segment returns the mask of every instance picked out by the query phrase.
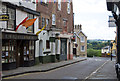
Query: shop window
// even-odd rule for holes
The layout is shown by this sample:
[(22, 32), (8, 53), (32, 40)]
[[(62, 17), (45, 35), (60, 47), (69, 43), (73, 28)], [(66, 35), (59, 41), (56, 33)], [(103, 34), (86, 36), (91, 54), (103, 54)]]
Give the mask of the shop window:
[(34, 41), (26, 41), (24, 44), (24, 61), (34, 60)]
[[(28, 33), (33, 33), (34, 31), (33, 32), (34, 28), (34, 23), (33, 25), (28, 27), (27, 30)], [(34, 17), (34, 15), (32, 14), (27, 14), (28, 19), (33, 19)]]
[(46, 40), (46, 49), (50, 49), (50, 41), (48, 40)]
[(29, 47), (30, 55), (29, 54), (30, 58), (29, 60), (34, 60), (34, 41), (30, 41), (29, 43), (30, 49)]
[(16, 46), (15, 48), (16, 42), (15, 40), (3, 40), (2, 47), (2, 63), (11, 63), (16, 61), (15, 56), (16, 58), (16, 48), (15, 50)]
[(29, 42), (27, 40), (24, 44), (24, 61), (28, 61), (29, 59)]
[(9, 20), (7, 22), (7, 28), (13, 30), (14, 30), (15, 26), (15, 10), (11, 8), (7, 8), (7, 11), (9, 15)]

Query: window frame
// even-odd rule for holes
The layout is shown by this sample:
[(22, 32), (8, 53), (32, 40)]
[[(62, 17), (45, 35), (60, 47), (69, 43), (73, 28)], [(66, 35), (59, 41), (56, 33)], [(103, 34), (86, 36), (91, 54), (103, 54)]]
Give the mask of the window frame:
[(56, 25), (56, 15), (54, 14), (52, 14), (52, 25)]
[[(16, 62), (16, 55), (15, 57), (16, 53), (16, 40), (3, 40), (5, 41), (4, 45), (2, 45), (2, 63), (10, 63)], [(4, 51), (3, 50), (3, 46), (6, 46), (5, 47)], [(4, 52), (4, 56), (3, 55)], [(3, 61), (4, 61), (5, 62), (3, 62)]]
[[(81, 46), (81, 52), (85, 52), (85, 46)], [(83, 49), (84, 47), (84, 51)]]
[[(12, 19), (14, 20), (10, 19), (7, 21), (7, 28), (6, 26), (7, 30), (13, 30), (13, 32), (16, 28), (16, 9), (9, 6), (6, 6), (6, 10), (7, 14), (9, 14), (9, 18), (10, 18), (10, 14), (8, 11), (8, 9), (12, 9), (9, 11), (13, 10), (14, 12), (14, 19)], [(9, 25), (8, 27), (9, 23), (10, 22), (12, 21), (10, 20), (12, 20), (14, 25), (13, 28), (9, 28)], [(13, 12), (12, 11), (12, 13), (13, 13)]]
[[(34, 33), (34, 22), (32, 26), (28, 27), (27, 32), (28, 33)], [(28, 20), (29, 19), (34, 19), (34, 15), (29, 13), (27, 13)], [(28, 29), (31, 27), (32, 27), (32, 31), (29, 31)]]
[(85, 36), (81, 36), (81, 42), (85, 42)]
[(58, 0), (58, 9), (60, 12), (61, 8), (61, 0)]
[(70, 14), (71, 12), (71, 4), (70, 0), (68, 0), (67, 5), (67, 13)]

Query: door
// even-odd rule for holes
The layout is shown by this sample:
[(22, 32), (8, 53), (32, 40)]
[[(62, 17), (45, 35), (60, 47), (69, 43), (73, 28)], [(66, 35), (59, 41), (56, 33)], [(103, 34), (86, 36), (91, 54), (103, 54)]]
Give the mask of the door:
[[(39, 56), (42, 56), (43, 52), (44, 48), (43, 50), (43, 42), (44, 41), (40, 40), (39, 45)], [(41, 59), (38, 60), (41, 61)]]
[(61, 39), (61, 54), (60, 59), (63, 60), (67, 60), (67, 39)]
[(24, 41), (20, 40), (18, 41), (17, 42), (17, 49), (16, 62), (16, 66), (18, 67), (22, 66), (24, 61), (23, 56), (23, 42)]

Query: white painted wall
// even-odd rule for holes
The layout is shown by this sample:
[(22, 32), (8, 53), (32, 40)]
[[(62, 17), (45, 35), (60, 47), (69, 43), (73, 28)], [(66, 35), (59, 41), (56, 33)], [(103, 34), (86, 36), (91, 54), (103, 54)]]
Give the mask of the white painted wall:
[[(43, 41), (43, 45), (42, 47), (40, 43), (39, 46), (39, 48), (44, 47), (42, 48), (44, 49), (39, 50), (39, 54), (41, 51), (42, 50), (44, 52), (52, 51), (51, 50), (51, 42), (50, 45), (50, 49), (46, 49), (46, 40), (49, 40), (50, 34), (51, 33), (49, 33), (45, 30), (43, 30), (39, 35), (39, 41), (42, 40)], [(42, 54), (44, 53), (41, 54), (39, 55), (42, 56), (46, 56), (46, 54)], [(37, 46), (38, 46), (38, 45), (37, 44)], [(49, 53), (49, 55), (50, 55), (50, 54)]]
[(27, 13), (20, 10), (16, 9), (16, 25), (18, 25), (27, 17)]
[[(35, 16), (35, 18), (37, 18), (34, 24), (34, 30), (35, 34), (39, 31), (38, 27), (39, 29), (39, 16)], [(35, 57), (39, 57), (39, 48), (40, 50), (39, 45), (39, 40), (38, 40), (34, 43), (36, 44), (35, 47), (36, 45), (35, 50)], [(39, 36), (38, 37), (39, 39)]]
[[(36, 10), (36, 4), (32, 3), (33, 2), (28, 2), (20, 0), (0, 0), (4, 2), (9, 2), (15, 5), (19, 6), (23, 6), (30, 9), (35, 10)], [(19, 3), (20, 1), (21, 5)]]

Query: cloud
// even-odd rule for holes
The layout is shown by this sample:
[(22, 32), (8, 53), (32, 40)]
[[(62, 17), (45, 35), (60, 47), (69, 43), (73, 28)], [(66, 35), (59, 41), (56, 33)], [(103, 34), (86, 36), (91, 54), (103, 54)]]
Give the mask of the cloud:
[(109, 28), (108, 25), (108, 15), (110, 15), (110, 12), (107, 11), (106, 1), (104, 0), (74, 0), (73, 2), (75, 17), (75, 24), (82, 24), (82, 28), (84, 33), (88, 36), (88, 39), (113, 39), (113, 40), (115, 39), (115, 35), (114, 30), (115, 32), (116, 28)]
[[(106, 5), (103, 4), (106, 4), (105, 0), (75, 0), (73, 1), (74, 7), (74, 12), (79, 13), (104, 13), (106, 11), (107, 13), (107, 10)], [(78, 11), (78, 9), (79, 9), (79, 10)]]

